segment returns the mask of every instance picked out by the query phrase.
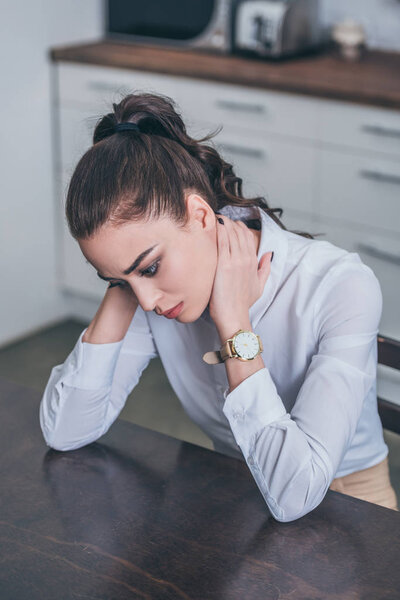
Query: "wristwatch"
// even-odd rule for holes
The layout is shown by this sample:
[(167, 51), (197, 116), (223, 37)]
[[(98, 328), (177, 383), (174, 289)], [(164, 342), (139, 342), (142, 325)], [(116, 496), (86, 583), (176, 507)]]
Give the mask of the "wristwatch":
[(214, 364), (221, 363), (230, 358), (237, 358), (238, 360), (245, 361), (253, 360), (257, 356), (263, 352), (263, 347), (261, 339), (258, 334), (251, 331), (240, 329), (230, 338), (223, 343), (219, 351), (211, 351), (204, 354), (202, 359), (209, 364)]

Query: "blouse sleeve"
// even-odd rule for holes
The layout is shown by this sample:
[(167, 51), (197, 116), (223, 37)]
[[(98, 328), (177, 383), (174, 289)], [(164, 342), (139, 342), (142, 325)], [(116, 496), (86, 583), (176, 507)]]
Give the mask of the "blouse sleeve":
[(151, 331), (144, 311), (138, 306), (129, 328), (123, 340), (114, 343), (94, 344), (82, 341), (86, 328), (81, 333), (73, 349), (63, 364), (53, 367), (40, 404), (39, 415), (41, 429), (47, 445), (58, 450), (70, 450), (82, 447), (96, 440), (104, 434), (119, 415), (129, 394), (138, 382), (143, 371), (151, 359), (158, 355)]
[(376, 379), (377, 356), (377, 337), (382, 308), (382, 296), (379, 283), (372, 270), (361, 262), (342, 265), (321, 282), (316, 295), (314, 318), (318, 339), (318, 351), (312, 358), (291, 413), (287, 413), (267, 367), (248, 377), (230, 393), (226, 389), (223, 411), (229, 422), (234, 436), (257, 484), (274, 518), (283, 522), (295, 520), (317, 507), (323, 499), (354, 435), (365, 397)]

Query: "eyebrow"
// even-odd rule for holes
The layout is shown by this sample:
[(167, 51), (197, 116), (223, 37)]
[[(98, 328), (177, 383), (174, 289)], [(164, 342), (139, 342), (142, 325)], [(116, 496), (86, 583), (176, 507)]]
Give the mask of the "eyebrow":
[[(123, 274), (128, 275), (134, 271), (146, 257), (147, 256), (151, 253), (153, 249), (157, 247), (160, 244), (156, 244), (141, 253), (131, 265), (127, 269), (123, 271)], [(111, 277), (106, 277), (101, 274), (97, 271), (97, 273), (98, 277), (106, 281), (114, 280), (119, 278)]]

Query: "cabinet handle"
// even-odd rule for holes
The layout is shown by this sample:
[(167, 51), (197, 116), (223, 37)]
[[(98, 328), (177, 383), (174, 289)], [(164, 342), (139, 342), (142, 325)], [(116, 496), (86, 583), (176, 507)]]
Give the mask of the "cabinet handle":
[(400, 176), (396, 175), (373, 170), (364, 169), (359, 171), (359, 175), (364, 178), (376, 181), (380, 181), (389, 183), (400, 184)]
[(364, 124), (360, 127), (364, 132), (382, 136), (393, 137), (400, 138), (400, 129), (396, 129), (387, 127), (380, 125), (372, 125)]
[(253, 113), (262, 114), (266, 112), (266, 109), (264, 105), (260, 104), (241, 102), (237, 102), (230, 100), (217, 100), (216, 104), (218, 108), (226, 109), (234, 111), (242, 111), (248, 113)]
[(259, 149), (246, 147), (227, 143), (218, 143), (219, 148), (233, 154), (237, 154), (259, 159), (265, 159), (265, 152)]
[(358, 250), (373, 257), (398, 265), (400, 265), (400, 256), (380, 249), (368, 244), (360, 243), (356, 246)]

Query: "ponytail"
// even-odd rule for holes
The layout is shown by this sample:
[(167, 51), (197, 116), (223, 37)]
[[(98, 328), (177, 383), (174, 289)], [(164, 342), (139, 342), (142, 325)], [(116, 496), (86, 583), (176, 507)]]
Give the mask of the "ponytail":
[[(82, 156), (75, 169), (68, 188), (65, 211), (70, 232), (75, 239), (85, 239), (91, 237), (102, 225), (109, 222), (116, 226), (132, 220), (144, 220), (166, 216), (174, 220), (178, 226), (184, 227), (187, 222), (185, 195), (188, 191), (195, 191), (206, 200), (215, 213), (227, 205), (240, 206), (257, 206), (266, 212), (282, 229), (287, 230), (280, 218), (283, 211), (279, 208), (270, 208), (264, 197), (244, 198), (242, 192), (242, 179), (235, 174), (232, 165), (224, 160), (215, 148), (207, 143), (219, 132), (220, 128), (199, 139), (190, 137), (173, 100), (161, 94), (147, 93), (133, 93), (126, 96), (117, 104), (113, 103), (113, 111), (100, 118), (94, 130), (92, 147)], [(137, 127), (116, 129), (119, 123), (133, 123)], [(296, 232), (305, 237), (312, 238), (310, 233)]]

